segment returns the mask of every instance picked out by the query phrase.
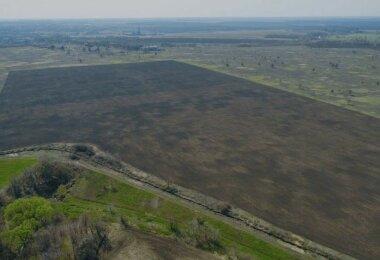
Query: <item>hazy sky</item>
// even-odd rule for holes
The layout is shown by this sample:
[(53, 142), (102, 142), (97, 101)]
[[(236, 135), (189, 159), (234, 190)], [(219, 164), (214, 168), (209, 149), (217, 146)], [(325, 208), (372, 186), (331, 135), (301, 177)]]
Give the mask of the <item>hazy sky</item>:
[(165, 17), (267, 17), (306, 16), (380, 16), (380, 0), (0, 0), (0, 18), (142, 18)]

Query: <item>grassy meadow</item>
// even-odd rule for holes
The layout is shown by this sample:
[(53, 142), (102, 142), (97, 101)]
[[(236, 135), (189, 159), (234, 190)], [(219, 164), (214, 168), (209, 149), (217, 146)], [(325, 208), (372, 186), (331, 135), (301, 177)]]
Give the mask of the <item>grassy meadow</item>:
[[(85, 213), (101, 219), (109, 223), (119, 222), (121, 218), (130, 226), (147, 233), (152, 233), (159, 236), (176, 238), (175, 232), (186, 229), (187, 225), (194, 219), (201, 219), (206, 222), (219, 233), (222, 249), (221, 253), (230, 253), (231, 249), (242, 255), (249, 256), (255, 259), (296, 259), (295, 255), (281, 248), (257, 238), (250, 233), (237, 229), (226, 223), (204, 214), (197, 210), (189, 208), (172, 199), (165, 198), (158, 196), (152, 192), (140, 189), (128, 184), (111, 178), (101, 173), (90, 171), (83, 171), (73, 184), (59, 187), (54, 196), (56, 199), (52, 201), (56, 211), (64, 213), (68, 218), (75, 219)], [(15, 159), (0, 159), (0, 169), (2, 176), (15, 177), (32, 165), (36, 163), (36, 159), (27, 157), (20, 157)], [(7, 183), (3, 181), (1, 183), (3, 188)], [(172, 229), (175, 224), (176, 230)]]
[(20, 158), (16, 157), (18, 158), (0, 158), (0, 189), (1, 189), (8, 185), (12, 179), (16, 176), (20, 175), (26, 168), (30, 167), (36, 163), (37, 163), (37, 159), (32, 157), (24, 157)]
[(163, 236), (174, 236), (170, 226), (175, 223), (179, 229), (185, 229), (187, 224), (194, 219), (200, 218), (204, 220), (219, 231), (223, 247), (229, 249), (235, 249), (251, 256), (257, 259), (294, 259), (294, 256), (279, 248), (257, 238), (247, 232), (239, 230), (223, 222), (207, 216), (196, 210), (188, 208), (178, 203), (158, 196), (150, 192), (142, 190), (95, 172), (87, 172), (84, 176), (77, 180), (74, 186), (67, 190), (67, 194), (63, 202), (56, 205), (62, 208), (64, 212), (70, 216), (74, 217), (79, 215), (86, 211), (94, 214), (101, 215), (111, 221), (115, 221), (122, 217), (126, 219), (130, 225), (147, 232), (151, 232)]
[(171, 56), (196, 65), (240, 77), (312, 98), (364, 113), (376, 117), (380, 117), (380, 76), (378, 72), (380, 65), (380, 58), (378, 51), (367, 49), (342, 49), (312, 48), (300, 46), (254, 47), (241, 47), (229, 45), (231, 46), (204, 46), (171, 48), (167, 50)]

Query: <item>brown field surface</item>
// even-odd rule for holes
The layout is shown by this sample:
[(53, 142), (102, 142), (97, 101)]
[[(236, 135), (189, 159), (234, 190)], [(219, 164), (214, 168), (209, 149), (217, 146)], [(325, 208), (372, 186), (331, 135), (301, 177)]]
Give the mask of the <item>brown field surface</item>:
[(0, 150), (28, 145), (55, 142), (87, 142), (95, 144), (134, 166), (168, 180), (227, 202), (244, 209), (278, 226), (332, 248), (360, 258), (380, 259), (380, 120), (324, 103), (227, 75), (172, 61), (34, 70), (11, 72), (0, 96)]

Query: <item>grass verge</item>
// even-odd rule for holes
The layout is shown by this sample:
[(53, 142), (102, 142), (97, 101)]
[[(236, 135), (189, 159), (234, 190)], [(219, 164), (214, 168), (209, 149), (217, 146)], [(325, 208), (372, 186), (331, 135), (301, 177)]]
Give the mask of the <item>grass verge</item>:
[(33, 157), (21, 157), (19, 158), (0, 158), (0, 189), (1, 189), (9, 184), (12, 178), (21, 174), (26, 168), (30, 167), (36, 163), (37, 163), (37, 159)]
[(201, 219), (207, 222), (210, 226), (219, 231), (221, 243), (226, 252), (234, 251), (254, 257), (256, 259), (295, 259), (294, 255), (276, 246), (261, 240), (249, 233), (237, 229), (228, 224), (214, 218), (208, 216), (196, 210), (188, 208), (180, 204), (158, 196), (151, 192), (145, 191), (113, 179), (100, 173), (92, 172), (86, 172), (83, 176), (78, 179), (73, 186), (66, 190), (62, 189), (59, 191), (66, 197), (62, 202), (57, 205), (67, 215), (74, 218), (85, 212), (99, 216), (102, 216), (110, 221), (116, 221), (122, 218), (126, 220), (129, 225), (136, 227), (141, 230), (154, 233), (163, 236), (175, 236), (175, 232), (172, 229), (173, 222), (181, 230), (185, 230), (189, 222), (195, 219)]

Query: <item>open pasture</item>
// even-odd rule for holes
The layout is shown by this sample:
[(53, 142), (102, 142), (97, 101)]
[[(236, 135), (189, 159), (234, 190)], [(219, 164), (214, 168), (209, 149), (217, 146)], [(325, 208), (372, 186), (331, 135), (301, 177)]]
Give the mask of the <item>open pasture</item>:
[(369, 49), (351, 48), (312, 48), (301, 46), (272, 46), (258, 47), (250, 46), (240, 47), (236, 45), (214, 45), (204, 46), (200, 45), (193, 47), (174, 47), (166, 50), (166, 56), (181, 60), (191, 64), (195, 64), (207, 68), (247, 79), (329, 103), (380, 118), (380, 76), (378, 72), (380, 67), (379, 51)]
[(278, 226), (335, 249), (357, 257), (375, 259), (380, 257), (379, 242), (380, 190), (380, 123), (378, 119), (256, 83), (174, 61), (17, 71), (10, 72), (4, 88), (0, 95), (0, 150), (28, 145), (55, 142), (88, 142), (94, 144), (136, 167), (188, 188), (194, 189), (242, 208)]

